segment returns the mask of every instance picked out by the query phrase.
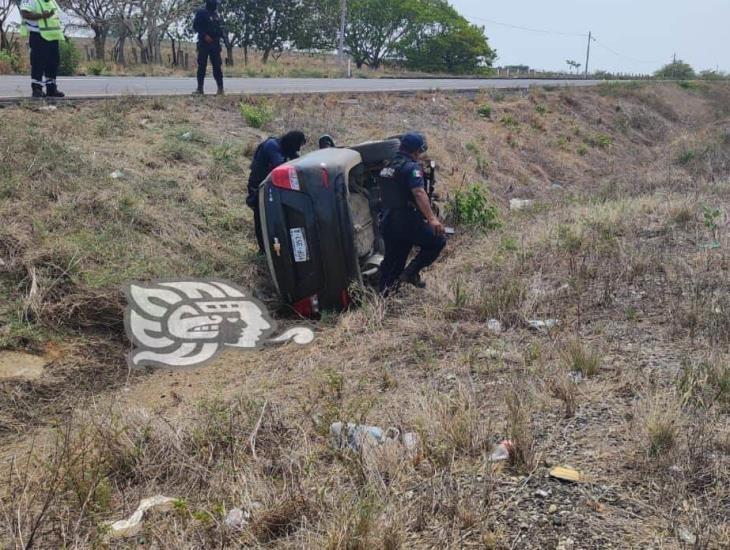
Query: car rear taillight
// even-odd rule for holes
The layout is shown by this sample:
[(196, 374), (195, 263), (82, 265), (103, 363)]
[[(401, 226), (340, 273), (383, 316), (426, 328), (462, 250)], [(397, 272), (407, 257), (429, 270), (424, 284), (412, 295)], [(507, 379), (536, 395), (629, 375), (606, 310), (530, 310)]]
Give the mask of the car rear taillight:
[(271, 176), (272, 182), (275, 187), (288, 190), (297, 191), (301, 190), (297, 172), (293, 166), (279, 166), (272, 171)]
[(341, 292), (340, 300), (343, 308), (347, 308), (350, 304), (351, 303), (351, 299), (347, 290), (343, 289)]
[(327, 189), (329, 189), (330, 185), (330, 181), (329, 174), (327, 168), (323, 166), (322, 169), (322, 182), (323, 186)]
[(303, 317), (312, 317), (320, 313), (319, 304), (319, 299), (317, 295), (305, 298), (293, 304), (293, 308), (297, 313)]

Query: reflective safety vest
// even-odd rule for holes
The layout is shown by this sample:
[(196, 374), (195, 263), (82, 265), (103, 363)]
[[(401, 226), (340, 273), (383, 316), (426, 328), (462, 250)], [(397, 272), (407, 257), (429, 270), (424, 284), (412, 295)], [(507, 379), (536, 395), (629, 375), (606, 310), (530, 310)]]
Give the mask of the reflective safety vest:
[[(39, 15), (44, 12), (48, 12), (54, 10), (53, 16), (35, 21), (38, 25), (40, 31), (41, 37), (47, 41), (61, 41), (65, 40), (59, 14), (59, 9), (55, 0), (35, 0), (35, 9), (29, 11)], [(25, 19), (20, 27), (20, 37), (28, 37), (30, 32)]]

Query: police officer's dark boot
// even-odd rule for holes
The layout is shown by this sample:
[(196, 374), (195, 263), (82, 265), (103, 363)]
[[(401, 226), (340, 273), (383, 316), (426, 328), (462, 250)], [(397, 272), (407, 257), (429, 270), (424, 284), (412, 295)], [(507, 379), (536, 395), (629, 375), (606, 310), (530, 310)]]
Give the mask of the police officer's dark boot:
[(422, 289), (426, 288), (426, 284), (422, 280), (418, 271), (409, 266), (399, 277), (400, 282), (410, 284), (417, 288)]
[(217, 89), (217, 91), (216, 95), (221, 96), (225, 95), (224, 89), (222, 85), (219, 85)]
[(45, 94), (43, 90), (43, 86), (40, 84), (34, 84), (36, 83), (32, 84), (32, 98), (36, 99), (40, 99), (45, 97)]
[(46, 83), (46, 97), (53, 98), (61, 98), (65, 97), (65, 94), (57, 89), (57, 85), (54, 83)]
[(198, 87), (192, 94), (192, 95), (197, 96), (199, 95), (200, 96), (204, 95), (204, 91), (203, 88)]

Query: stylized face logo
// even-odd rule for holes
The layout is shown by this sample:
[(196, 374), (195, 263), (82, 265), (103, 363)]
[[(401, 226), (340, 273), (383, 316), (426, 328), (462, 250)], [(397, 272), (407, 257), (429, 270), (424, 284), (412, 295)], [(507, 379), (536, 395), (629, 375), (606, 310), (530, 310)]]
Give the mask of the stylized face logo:
[[(263, 344), (275, 329), (275, 325), (268, 316), (263, 305), (230, 283), (221, 281), (189, 281), (164, 281), (148, 284), (131, 284), (126, 290), (128, 306), (125, 322), (128, 334), (136, 349), (131, 352), (128, 359), (130, 366), (137, 367), (148, 366), (187, 367), (198, 366), (212, 359), (226, 347), (253, 349)], [(297, 343), (303, 344), (312, 342), (314, 335), (310, 329), (296, 328), (271, 343), (281, 343), (293, 338)]]

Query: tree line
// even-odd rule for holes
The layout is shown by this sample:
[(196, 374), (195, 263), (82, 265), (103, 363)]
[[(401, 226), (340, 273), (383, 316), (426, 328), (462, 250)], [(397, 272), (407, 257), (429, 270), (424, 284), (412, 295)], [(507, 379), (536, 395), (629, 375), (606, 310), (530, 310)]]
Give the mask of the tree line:
[[(395, 61), (412, 69), (432, 72), (473, 73), (490, 66), (496, 57), (495, 51), (490, 47), (483, 28), (470, 23), (445, 0), (348, 0), (344, 49), (358, 67), (380, 68), (385, 61)], [(71, 19), (70, 30), (83, 29), (92, 33), (96, 58), (127, 65), (125, 50), (131, 45), (140, 52), (140, 64), (162, 63), (161, 44), (166, 40), (172, 42), (172, 64), (179, 64), (180, 43), (193, 39), (192, 16), (203, 0), (58, 0), (59, 5)], [(337, 48), (341, 16), (341, 0), (222, 0), (219, 10), (223, 19), (228, 40), (227, 55), (229, 64), (240, 62), (247, 64), (250, 50), (260, 51), (264, 63), (277, 58), (286, 50), (332, 52)], [(8, 7), (17, 0), (0, 0), (0, 29), (4, 42), (7, 29), (3, 6)], [(240, 48), (244, 59), (234, 60), (234, 48)]]

